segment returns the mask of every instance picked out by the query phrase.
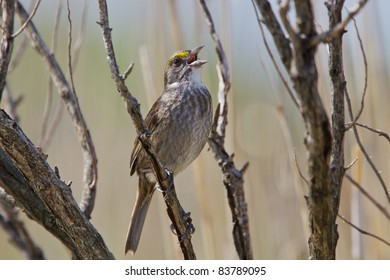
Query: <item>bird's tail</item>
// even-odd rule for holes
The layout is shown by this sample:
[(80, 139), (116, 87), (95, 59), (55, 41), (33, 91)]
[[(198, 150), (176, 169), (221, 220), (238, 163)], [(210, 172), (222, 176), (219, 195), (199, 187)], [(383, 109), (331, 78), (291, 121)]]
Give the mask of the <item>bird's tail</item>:
[(133, 211), (130, 224), (126, 241), (125, 250), (125, 255), (129, 250), (133, 254), (136, 252), (139, 242), (145, 220), (148, 210), (155, 188), (155, 184), (148, 181), (145, 175), (140, 174), (139, 179), (139, 183), (137, 197), (135, 205)]

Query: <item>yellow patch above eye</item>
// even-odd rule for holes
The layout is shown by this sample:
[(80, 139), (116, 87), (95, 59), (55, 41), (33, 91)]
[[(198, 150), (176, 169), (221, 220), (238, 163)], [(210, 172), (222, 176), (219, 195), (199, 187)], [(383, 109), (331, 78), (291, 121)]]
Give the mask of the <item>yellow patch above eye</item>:
[(172, 58), (173, 59), (174, 59), (178, 58), (183, 59), (187, 57), (189, 55), (190, 51), (184, 51), (176, 53), (175, 53)]

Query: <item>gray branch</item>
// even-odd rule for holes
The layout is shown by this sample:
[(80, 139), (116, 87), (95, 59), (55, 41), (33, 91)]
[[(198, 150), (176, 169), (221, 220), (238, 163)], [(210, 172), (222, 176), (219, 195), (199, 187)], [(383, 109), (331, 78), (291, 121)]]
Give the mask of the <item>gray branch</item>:
[[(308, 153), (309, 193), (307, 199), (309, 214), (310, 237), (309, 242), (309, 254), (311, 259), (335, 259), (335, 247), (336, 233), (333, 193), (329, 175), (329, 161), (331, 149), (331, 135), (329, 121), (319, 94), (317, 82), (318, 74), (315, 59), (316, 48), (307, 43), (317, 35), (315, 28), (312, 2), (308, 0), (302, 1), (294, 1), (297, 20), (297, 31), (293, 30), (286, 15), (291, 1), (286, 1), (281, 7), (281, 14), (286, 30), (288, 30), (293, 49), (292, 52), (290, 45), (286, 40), (268, 1), (264, 0), (256, 0), (257, 5), (271, 34), (278, 49), (279, 54), (289, 75), (298, 97), (299, 108), (305, 124), (306, 132), (305, 143)], [(289, 59), (286, 59), (286, 54), (290, 54)]]
[[(344, 95), (346, 88), (346, 81), (344, 76), (342, 39), (343, 33), (339, 33), (338, 36), (331, 37), (329, 41), (329, 73), (331, 80), (331, 125), (332, 145), (330, 161), (330, 177), (333, 194), (333, 205), (334, 223), (336, 223), (337, 215), (339, 211), (340, 197), (343, 178), (345, 172), (344, 153), (344, 147), (345, 121)], [(329, 29), (335, 28), (342, 20), (342, 11), (344, 3), (344, 0), (337, 0), (332, 2), (334, 3), (327, 2), (326, 6), (328, 9), (329, 25)], [(334, 248), (337, 246), (338, 236), (336, 224), (334, 224)]]
[(0, 18), (1, 33), (0, 44), (0, 101), (2, 100), (2, 96), (4, 88), (6, 84), (6, 78), (10, 61), (14, 43), (14, 40), (12, 36), (14, 25), (14, 20), (15, 0), (3, 0), (0, 4), (1, 5), (0, 10), (1, 17)]
[(235, 247), (240, 259), (253, 259), (250, 234), (249, 229), (249, 222), (247, 205), (244, 193), (244, 174), (248, 166), (247, 162), (241, 170), (236, 169), (233, 159), (233, 156), (229, 156), (225, 149), (224, 144), (228, 110), (227, 95), (230, 88), (230, 80), (229, 69), (225, 53), (218, 35), (215, 30), (213, 20), (204, 0), (199, 0), (200, 5), (204, 13), (212, 37), (215, 43), (215, 47), (218, 58), (218, 63), (217, 68), (219, 80), (218, 105), (214, 117), (214, 122), (211, 134), (209, 138), (208, 143), (218, 163), (222, 170), (223, 176), (223, 182), (227, 191), (228, 201), (231, 210), (233, 223), (233, 236)]
[[(44, 62), (48, 68), (52, 79), (57, 88), (60, 95), (66, 106), (73, 123), (78, 138), (81, 145), (84, 159), (84, 170), (83, 175), (84, 187), (80, 207), (89, 219), (94, 205), (96, 195), (97, 173), (97, 159), (95, 149), (87, 126), (81, 111), (76, 94), (72, 89), (56, 60), (40, 36), (32, 21), (29, 21), (25, 29), (26, 34), (28, 35), (34, 48), (42, 57)], [(30, 18), (22, 5), (19, 1), (17, 4), (16, 13), (22, 24)]]
[(72, 195), (71, 190), (65, 183), (60, 180), (48, 164), (45, 157), (31, 142), (15, 122), (2, 110), (0, 110), (0, 185), (15, 199), (15, 203), (24, 210), (29, 217), (37, 222), (61, 241), (72, 253), (75, 259), (112, 259), (114, 258), (106, 246), (102, 238), (78, 206)]

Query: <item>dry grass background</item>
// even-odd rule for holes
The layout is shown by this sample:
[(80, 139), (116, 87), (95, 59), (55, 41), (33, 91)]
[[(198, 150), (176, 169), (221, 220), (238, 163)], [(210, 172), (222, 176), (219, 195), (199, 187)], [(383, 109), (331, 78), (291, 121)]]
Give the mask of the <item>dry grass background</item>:
[[(245, 177), (245, 190), (248, 204), (254, 259), (307, 259), (307, 214), (304, 196), (307, 190), (304, 181), (299, 177), (294, 159), (294, 150), (301, 170), (305, 174), (306, 155), (303, 143), (304, 131), (300, 115), (289, 98), (266, 53), (256, 21), (251, 1), (223, 1), (209, 0), (208, 4), (229, 60), (233, 86), (229, 98), (229, 122), (227, 136), (227, 150), (235, 153), (236, 166), (241, 166), (248, 160), (250, 165)], [(98, 19), (97, 1), (88, 1), (86, 36), (74, 75), (79, 101), (91, 133), (98, 156), (98, 193), (92, 221), (117, 259), (181, 259), (179, 247), (169, 228), (169, 223), (161, 195), (156, 193), (146, 222), (138, 251), (135, 256), (124, 256), (124, 241), (135, 197), (137, 179), (129, 176), (129, 157), (135, 135), (135, 130), (110, 77), (99, 26), (95, 23)], [(215, 68), (216, 58), (213, 45), (197, 1), (119, 0), (108, 2), (114, 45), (122, 72), (132, 60), (136, 66), (127, 81), (128, 87), (140, 102), (144, 116), (150, 107), (151, 103), (162, 90), (162, 76), (166, 60), (182, 44), (185, 49), (206, 45), (200, 56), (210, 62), (204, 67), (203, 79), (213, 96), (216, 106), (218, 81)], [(176, 179), (177, 192), (185, 210), (190, 211), (196, 231), (192, 238), (198, 259), (236, 259), (236, 255), (231, 234), (231, 218), (219, 168), (207, 146), (197, 161)], [(357, 18), (368, 60), (368, 90), (362, 122), (390, 133), (389, 39), (388, 20), (384, 12), (390, 8), (387, 0), (370, 1)], [(24, 101), (18, 108), (21, 127), (34, 143), (38, 144), (42, 126), (42, 116), (47, 92), (48, 74), (36, 53), (28, 47), (18, 68), (9, 75), (8, 82), (14, 96), (24, 94)], [(73, 181), (72, 188), (75, 197), (80, 199), (83, 161), (80, 148), (69, 118), (65, 109), (52, 143), (47, 151), (49, 164), (58, 167), (63, 181)], [(357, 223), (363, 228), (390, 241), (390, 222), (344, 179), (340, 214)], [(358, 234), (349, 226), (338, 219), (340, 236), (337, 249), (337, 259), (390, 259), (390, 248), (369, 237)], [(359, 107), (364, 81), (364, 65), (353, 26), (349, 24), (344, 46), (346, 77), (355, 112)], [(389, 208), (379, 183), (363, 157), (359, 153), (352, 134), (348, 131), (345, 141), (346, 162), (350, 162), (358, 155), (359, 161), (348, 171), (382, 204)], [(390, 148), (384, 138), (360, 129), (363, 143), (386, 181), (390, 185)], [(35, 223), (22, 216), (34, 239), (42, 247), (48, 259), (70, 259), (64, 246)], [(49, 46), (57, 1), (42, 1), (34, 21)], [(318, 51), (319, 85), (323, 100), (328, 109), (330, 95), (326, 46), (321, 46)], [(56, 57), (66, 72), (67, 66), (67, 23), (64, 5)], [(8, 243), (5, 233), (0, 230), (0, 259), (20, 259), (24, 256)], [(319, 29), (327, 29), (326, 10), (322, 1), (314, 1)], [(75, 37), (80, 23), (80, 2), (73, 0), (71, 4)], [(177, 11), (177, 22), (169, 6), (170, 2), (174, 3)], [(59, 97), (55, 91), (52, 114)], [(348, 0), (345, 7), (353, 5), (356, 1)], [(21, 41), (20, 36), (16, 41), (16, 50)], [(279, 114), (282, 107), (285, 119)]]

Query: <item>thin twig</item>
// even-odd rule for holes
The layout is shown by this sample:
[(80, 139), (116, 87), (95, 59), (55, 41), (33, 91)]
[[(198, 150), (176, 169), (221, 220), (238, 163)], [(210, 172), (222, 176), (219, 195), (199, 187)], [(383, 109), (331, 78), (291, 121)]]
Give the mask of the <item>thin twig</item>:
[(295, 147), (294, 149), (294, 158), (298, 172), (300, 176), (304, 181), (308, 187), (310, 186), (309, 182), (305, 177), (301, 171), (300, 167), (298, 163), (295, 151)]
[(293, 57), (292, 49), (290, 46), (290, 41), (285, 35), (283, 30), (278, 21), (278, 20), (272, 10), (272, 8), (269, 2), (264, 0), (255, 0), (255, 2), (262, 15), (265, 24), (269, 29), (273, 37), (274, 41), (282, 62), (288, 72), (290, 70)]
[(370, 236), (382, 242), (388, 246), (390, 247), (390, 242), (389, 242), (382, 238), (376, 235), (362, 229), (353, 224), (345, 218), (342, 215), (338, 214), (338, 217), (353, 228), (360, 232), (362, 234)]
[[(94, 206), (96, 196), (97, 166), (97, 158), (95, 150), (90, 137), (88, 129), (85, 124), (82, 128), (84, 130), (80, 133), (88, 137), (88, 142), (81, 141), (90, 147), (85, 147), (82, 145), (84, 151), (84, 155), (86, 160), (84, 168), (84, 183), (80, 205), (81, 210), (85, 213), (87, 217), (90, 217)], [(68, 72), (71, 84), (72, 89), (70, 92), (73, 97), (77, 100), (77, 94), (75, 88), (73, 75), (72, 58), (72, 27), (71, 12), (69, 2), (69, 0), (67, 0), (67, 17), (69, 25), (68, 36)], [(79, 109), (81, 114), (81, 109), (76, 107), (76, 109)]]
[(29, 22), (31, 21), (35, 14), (38, 8), (41, 1), (42, 0), (37, 0), (36, 4), (35, 4), (33, 9), (29, 17), (28, 18), (19, 29), (18, 31), (17, 31), (13, 34), (12, 35), (13, 38), (17, 37), (26, 27)]
[(372, 202), (374, 206), (378, 208), (381, 213), (389, 220), (390, 220), (390, 214), (386, 209), (385, 207), (384, 207), (374, 198), (355, 180), (349, 174), (345, 173), (345, 176), (352, 184), (353, 185), (358, 188), (361, 193), (370, 201)]
[(8, 235), (9, 239), (17, 248), (21, 250), (28, 259), (40, 260), (45, 259), (44, 255), (42, 251), (35, 243), (32, 239), (29, 233), (22, 222), (17, 217), (18, 212), (15, 207), (11, 207), (6, 203), (0, 199), (0, 225)]
[[(46, 151), (48, 146), (49, 146), (62, 114), (63, 109), (63, 105), (61, 101), (58, 102), (55, 117), (54, 119), (59, 121), (53, 121), (49, 129), (48, 128), (49, 118), (52, 104), (53, 88), (53, 80), (49, 76), (47, 93), (45, 103), (43, 114), (41, 137), (39, 144), (40, 148), (44, 151)], [(52, 36), (51, 47), (51, 51), (53, 54), (56, 52), (58, 39), (58, 33), (62, 7), (62, 0), (58, 0), (58, 2), (55, 16), (54, 25)]]
[(283, 2), (280, 2), (279, 9), (279, 13), (282, 21), (290, 38), (294, 39), (297, 35), (290, 22), (287, 16), (290, 6), (290, 0), (286, 0), (283, 4)]
[(10, 207), (15, 207), (15, 201), (13, 197), (6, 193), (4, 189), (1, 186), (0, 188), (0, 200), (7, 204)]
[(24, 53), (28, 45), (29, 41), (28, 37), (27, 36), (23, 36), (21, 43), (19, 45), (17, 50), (15, 51), (11, 61), (9, 65), (8, 72), (8, 74), (12, 72), (18, 65), (21, 60), (22, 56)]
[(252, 0), (252, 2), (256, 16), (258, 23), (262, 36), (264, 44), (274, 66), (278, 74), (288, 93), (296, 106), (299, 108), (299, 103), (298, 99), (293, 91), (288, 84), (287, 80), (284, 77), (282, 73), (280, 68), (276, 62), (275, 58), (273, 54), (266, 38), (265, 34), (259, 14), (257, 8), (256, 8), (254, 0)]
[(361, 106), (354, 120), (353, 119), (353, 123), (356, 123), (360, 117), (363, 111), (364, 107), (364, 103), (368, 85), (368, 66), (367, 59), (365, 51), (360, 34), (359, 30), (357, 26), (356, 19), (353, 17), (352, 19), (353, 21), (360, 47), (363, 59), (364, 65), (364, 73), (365, 77), (364, 82), (364, 86), (361, 101)]
[(223, 145), (226, 132), (228, 107), (227, 102), (227, 94), (230, 89), (230, 78), (228, 64), (226, 56), (219, 37), (215, 30), (214, 24), (210, 13), (206, 5), (204, 0), (199, 0), (199, 3), (204, 13), (206, 21), (210, 31), (211, 36), (215, 43), (215, 49), (218, 57), (217, 72), (219, 76), (219, 81), (218, 100), (220, 104), (218, 115), (218, 125), (216, 128), (218, 134), (222, 145)]
[(231, 210), (233, 223), (233, 235), (235, 247), (240, 259), (253, 259), (249, 227), (249, 222), (243, 186), (244, 181), (243, 177), (249, 163), (244, 164), (243, 168), (239, 171), (235, 166), (233, 160), (233, 156), (229, 156), (224, 148), (224, 144), (226, 132), (228, 108), (227, 97), (231, 84), (227, 59), (219, 37), (215, 29), (211, 15), (204, 0), (199, 0), (200, 6), (204, 13), (206, 22), (208, 24), (210, 34), (215, 44), (215, 48), (218, 58), (217, 71), (219, 80), (218, 105), (214, 117), (214, 123), (212, 127), (211, 135), (208, 142), (211, 149), (222, 170), (224, 177), (224, 184), (226, 188), (228, 197), (228, 202)]
[[(353, 125), (352, 128), (356, 141), (364, 156), (376, 175), (383, 189), (387, 199), (387, 200), (390, 205), (390, 197), (389, 193), (388, 188), (381, 174), (377, 168), (376, 167), (361, 141), (359, 134), (357, 130), (356, 125)], [(347, 103), (348, 110), (350, 117), (351, 120), (355, 119), (354, 118), (352, 110), (351, 100), (348, 91), (346, 87), (345, 89), (345, 95)]]
[(15, 8), (14, 1), (0, 1), (0, 20), (1, 26), (0, 24), (1, 29), (0, 42), (0, 101), (1, 103), (3, 91), (5, 87), (6, 83), (6, 79), (13, 49), (14, 44), (14, 40), (11, 35), (13, 31), (14, 25), (14, 10)]
[[(367, 125), (359, 123), (355, 123), (355, 125), (362, 127), (372, 132), (376, 133), (380, 136), (382, 136), (389, 142), (390, 142), (390, 138), (389, 134), (386, 133), (380, 130), (376, 129), (373, 128)], [(347, 126), (352, 124), (353, 123), (348, 123)]]
[(19, 123), (19, 116), (16, 109), (17, 109), (17, 107), (23, 99), (24, 97), (24, 95), (20, 95), (17, 99), (14, 99), (12, 91), (9, 85), (9, 84), (6, 83), (4, 90), (5, 90), (5, 93), (3, 97), (3, 106), (4, 108), (13, 119), (18, 123)]
[(355, 158), (352, 162), (345, 167), (344, 170), (345, 171), (349, 170), (358, 160), (358, 158)]
[(327, 43), (330, 39), (335, 37), (339, 35), (342, 31), (343, 32), (348, 23), (355, 17), (364, 6), (368, 1), (369, 0), (360, 0), (349, 12), (348, 16), (341, 22), (339, 23), (333, 28), (314, 37), (310, 40), (310, 47), (314, 47), (319, 44), (322, 43)]
[(378, 129), (373, 128), (365, 124), (360, 123), (356, 122), (357, 123), (349, 122), (345, 124), (346, 130), (347, 130), (351, 129), (354, 125), (359, 126), (377, 134), (380, 136), (383, 136), (389, 142), (390, 142), (390, 138), (389, 134)]
[(69, 0), (67, 0), (67, 16), (69, 29), (68, 30), (68, 71), (69, 77), (71, 82), (72, 90), (76, 96), (76, 93), (73, 76), (72, 57), (72, 27), (71, 12), (69, 2)]
[(83, 3), (82, 11), (81, 16), (81, 22), (79, 26), (78, 35), (73, 47), (72, 61), (72, 65), (73, 71), (76, 69), (79, 61), (79, 57), (85, 37), (86, 33), (87, 14), (88, 6), (88, 1), (84, 0)]
[(135, 63), (131, 62), (128, 67), (127, 67), (125, 71), (121, 76), (123, 80), (126, 80), (127, 78), (131, 73), (133, 69), (134, 65), (134, 64)]
[[(56, 87), (67, 108), (71, 118), (79, 141), (81, 145), (84, 159), (84, 168), (83, 173), (84, 189), (80, 207), (87, 217), (90, 218), (93, 208), (96, 195), (97, 173), (97, 159), (95, 149), (88, 128), (81, 111), (76, 94), (72, 89), (56, 60), (42, 39), (31, 20), (29, 21), (25, 30), (31, 41), (33, 46), (36, 50), (43, 58), (44, 63), (46, 64)], [(22, 4), (18, 1), (17, 5), (16, 12), (21, 22), (25, 22), (27, 20), (28, 16)]]

